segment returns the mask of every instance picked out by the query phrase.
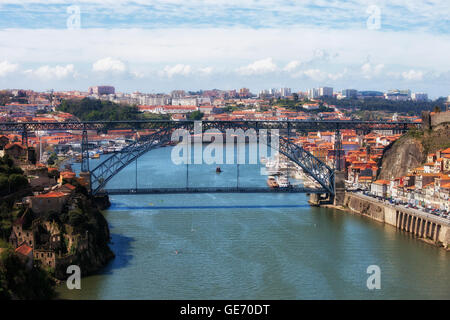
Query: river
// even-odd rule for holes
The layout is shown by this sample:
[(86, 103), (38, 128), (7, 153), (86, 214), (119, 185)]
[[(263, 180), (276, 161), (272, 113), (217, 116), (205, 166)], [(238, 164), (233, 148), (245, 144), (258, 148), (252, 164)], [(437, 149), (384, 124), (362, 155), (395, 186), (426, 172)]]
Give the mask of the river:
[[(64, 284), (57, 288), (61, 298), (72, 299), (450, 299), (450, 252), (429, 245), (391, 227), (360, 216), (331, 209), (310, 207), (304, 194), (178, 194), (174, 195), (147, 195), (111, 196), (112, 206), (104, 213), (111, 227), (112, 241), (111, 248), (117, 256), (99, 274), (83, 278), (80, 290), (68, 290)], [(175, 165), (170, 161), (171, 147), (150, 151), (138, 160), (138, 187), (184, 187), (188, 176), (190, 186), (236, 186), (237, 169), (235, 165), (221, 165), (223, 173), (215, 174), (215, 165), (189, 165), (187, 174), (186, 165)], [(259, 165), (239, 165), (239, 186), (264, 186), (266, 177), (261, 174)], [(134, 164), (127, 167), (109, 182), (109, 188), (133, 187), (136, 181)], [(366, 284), (369, 275), (366, 269), (371, 265), (378, 265), (381, 271), (381, 289), (369, 290)], [(101, 160), (91, 160), (91, 168)], [(79, 171), (79, 164), (74, 164), (74, 169)]]

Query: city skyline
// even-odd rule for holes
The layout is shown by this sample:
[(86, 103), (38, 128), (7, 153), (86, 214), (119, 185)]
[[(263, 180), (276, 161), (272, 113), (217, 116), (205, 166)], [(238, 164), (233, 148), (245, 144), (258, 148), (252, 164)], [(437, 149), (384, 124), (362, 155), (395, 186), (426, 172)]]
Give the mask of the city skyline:
[(286, 1), (276, 4), (272, 1), (257, 2), (253, 1), (194, 1), (187, 4), (176, 0), (166, 1), (130, 1), (104, 2), (89, 0), (75, 2), (55, 0), (50, 3), (36, 0), (19, 1), (5, 0), (0, 4), (0, 37), (3, 46), (0, 56), (0, 88), (23, 88), (37, 90), (83, 90), (95, 84), (113, 85), (125, 92), (139, 91), (153, 93), (181, 89), (188, 91), (217, 88), (225, 90), (247, 87), (253, 92), (275, 87), (289, 87), (295, 91), (322, 86), (386, 91), (395, 88), (428, 93), (432, 99), (450, 94), (450, 63), (446, 54), (450, 49), (449, 7), (442, 1), (396, 1), (392, 4), (382, 0), (374, 7), (370, 1), (349, 1), (344, 3), (335, 1), (305, 2), (296, 4)]

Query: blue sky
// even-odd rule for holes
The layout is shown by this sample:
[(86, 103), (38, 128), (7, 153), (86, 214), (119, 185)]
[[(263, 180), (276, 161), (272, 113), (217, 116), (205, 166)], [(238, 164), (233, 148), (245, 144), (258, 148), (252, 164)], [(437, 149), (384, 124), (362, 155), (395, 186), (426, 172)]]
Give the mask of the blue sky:
[[(347, 1), (327, 0), (305, 1), (269, 0), (164, 0), (108, 0), (104, 1), (88, 0), (76, 1), (54, 0), (0, 0), (0, 87), (67, 90), (72, 89), (86, 90), (90, 85), (109, 84), (116, 86), (119, 91), (167, 92), (173, 89), (195, 90), (216, 88), (231, 89), (245, 86), (256, 92), (263, 88), (286, 87), (301, 90), (316, 86), (328, 85), (337, 88), (376, 89), (409, 88), (415, 91), (426, 91), (433, 97), (450, 95), (450, 4), (445, 0), (410, 1), (404, 0), (381, 1), (351, 0)], [(73, 11), (68, 12), (68, 6), (80, 11), (80, 25), (73, 24)], [(68, 24), (76, 29), (68, 29)]]

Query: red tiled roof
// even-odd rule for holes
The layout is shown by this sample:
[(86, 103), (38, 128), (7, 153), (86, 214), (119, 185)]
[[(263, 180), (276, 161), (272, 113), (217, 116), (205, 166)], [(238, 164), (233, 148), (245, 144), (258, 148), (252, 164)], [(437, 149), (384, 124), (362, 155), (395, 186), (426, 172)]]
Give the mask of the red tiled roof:
[(27, 256), (32, 252), (32, 248), (29, 246), (25, 244), (23, 244), (14, 250), (16, 251), (14, 252), (21, 254), (25, 256)]
[(39, 198), (54, 198), (63, 197), (67, 195), (62, 192), (57, 191), (53, 191), (45, 194), (40, 194), (35, 197)]

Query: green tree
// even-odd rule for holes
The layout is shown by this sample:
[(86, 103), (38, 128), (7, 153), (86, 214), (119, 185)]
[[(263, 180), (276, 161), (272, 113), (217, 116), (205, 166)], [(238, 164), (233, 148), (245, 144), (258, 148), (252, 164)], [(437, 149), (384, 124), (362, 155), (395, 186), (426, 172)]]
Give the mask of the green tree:
[(198, 110), (194, 111), (190, 113), (189, 112), (188, 118), (191, 120), (200, 120), (202, 119), (204, 114)]

